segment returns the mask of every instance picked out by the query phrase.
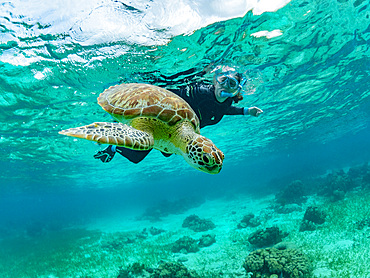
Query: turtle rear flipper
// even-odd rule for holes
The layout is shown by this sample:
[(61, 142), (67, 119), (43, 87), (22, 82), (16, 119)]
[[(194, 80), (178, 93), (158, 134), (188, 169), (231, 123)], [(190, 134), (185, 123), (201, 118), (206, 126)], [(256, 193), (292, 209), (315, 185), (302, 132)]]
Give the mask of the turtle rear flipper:
[(75, 128), (72, 128), (60, 131), (59, 134), (85, 139), (103, 144), (107, 144), (121, 146), (131, 149), (136, 150), (149, 150), (153, 148), (154, 142), (153, 137), (149, 134), (122, 123), (99, 122), (95, 122), (95, 123), (88, 125)]

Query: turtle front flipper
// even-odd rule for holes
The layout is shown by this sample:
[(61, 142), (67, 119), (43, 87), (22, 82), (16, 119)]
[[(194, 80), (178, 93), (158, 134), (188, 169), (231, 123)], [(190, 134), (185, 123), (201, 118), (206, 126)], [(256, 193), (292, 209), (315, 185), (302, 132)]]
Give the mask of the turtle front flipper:
[(149, 150), (153, 148), (154, 142), (152, 135), (134, 128), (125, 124), (120, 123), (100, 122), (95, 122), (95, 123), (88, 125), (75, 128), (72, 128), (60, 131), (59, 134), (85, 139), (103, 144), (107, 144), (121, 146), (131, 149), (136, 150)]

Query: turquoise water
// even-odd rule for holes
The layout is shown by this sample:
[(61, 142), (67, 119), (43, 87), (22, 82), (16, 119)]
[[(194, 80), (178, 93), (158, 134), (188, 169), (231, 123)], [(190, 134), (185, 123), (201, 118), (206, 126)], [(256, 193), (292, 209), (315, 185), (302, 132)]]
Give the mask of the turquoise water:
[[(51, 4), (40, 1), (16, 1), (0, 3), (0, 178), (1, 182), (0, 193), (3, 234), (22, 234), (26, 227), (35, 223), (46, 230), (55, 219), (60, 229), (113, 215), (118, 211), (134, 213), (163, 200), (172, 200), (195, 195), (203, 199), (258, 192), (259, 197), (271, 194), (293, 180), (319, 176), (338, 169), (343, 169), (368, 162), (370, 155), (369, 141), (370, 137), (370, 9), (368, 1), (350, 0), (282, 1), (279, 8), (271, 8), (271, 3), (261, 1), (254, 11), (249, 11), (245, 1), (236, 1), (232, 7), (220, 1), (184, 1), (175, 5), (170, 2), (136, 1), (81, 1), (78, 5), (70, 1)], [(123, 82), (144, 82), (163, 85), (158, 79), (191, 69), (198, 73), (214, 61), (218, 63), (238, 65), (249, 76), (241, 106), (258, 106), (264, 110), (262, 117), (225, 116), (219, 124), (202, 129), (202, 134), (211, 139), (225, 154), (224, 166), (219, 175), (211, 176), (194, 170), (179, 156), (165, 158), (158, 152), (152, 152), (142, 163), (135, 165), (118, 156), (111, 163), (103, 164), (93, 159), (93, 154), (104, 147), (91, 142), (69, 138), (58, 134), (60, 130), (99, 121), (110, 121), (109, 116), (97, 105), (96, 98), (106, 87)], [(180, 76), (172, 87), (202, 79)], [(46, 267), (40, 275), (22, 274), (18, 277), (49, 277), (52, 267)], [(213, 75), (209, 74), (202, 78), (210, 80)], [(98, 277), (114, 277), (100, 273)]]

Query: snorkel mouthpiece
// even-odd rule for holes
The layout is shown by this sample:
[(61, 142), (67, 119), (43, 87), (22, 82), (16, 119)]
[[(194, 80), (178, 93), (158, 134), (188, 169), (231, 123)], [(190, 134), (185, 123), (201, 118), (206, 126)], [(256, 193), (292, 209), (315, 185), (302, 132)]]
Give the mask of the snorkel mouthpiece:
[[(221, 91), (220, 96), (220, 97), (224, 98), (233, 97), (237, 94), (235, 93), (229, 93), (225, 91)], [(235, 91), (237, 92), (240, 90)]]
[(220, 96), (224, 98), (226, 98), (231, 97), (231, 98), (235, 96), (243, 90), (243, 87), (247, 81), (246, 77), (245, 79), (244, 77), (239, 84), (238, 82), (237, 88), (238, 89), (233, 92), (232, 93), (224, 91), (221, 91)]

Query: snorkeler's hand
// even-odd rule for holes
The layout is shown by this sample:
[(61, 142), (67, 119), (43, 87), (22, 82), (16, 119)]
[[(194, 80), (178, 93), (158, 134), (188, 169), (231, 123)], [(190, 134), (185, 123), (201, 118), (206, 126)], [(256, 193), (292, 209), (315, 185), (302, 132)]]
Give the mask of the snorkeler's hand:
[(108, 146), (107, 148), (101, 151), (100, 151), (94, 155), (95, 160), (96, 159), (100, 159), (103, 163), (107, 163), (110, 162), (113, 158), (115, 154), (115, 151), (112, 150), (111, 146)]
[(263, 111), (263, 110), (257, 107), (251, 107), (247, 109), (247, 115), (251, 115), (252, 116), (257, 117), (264, 112)]

